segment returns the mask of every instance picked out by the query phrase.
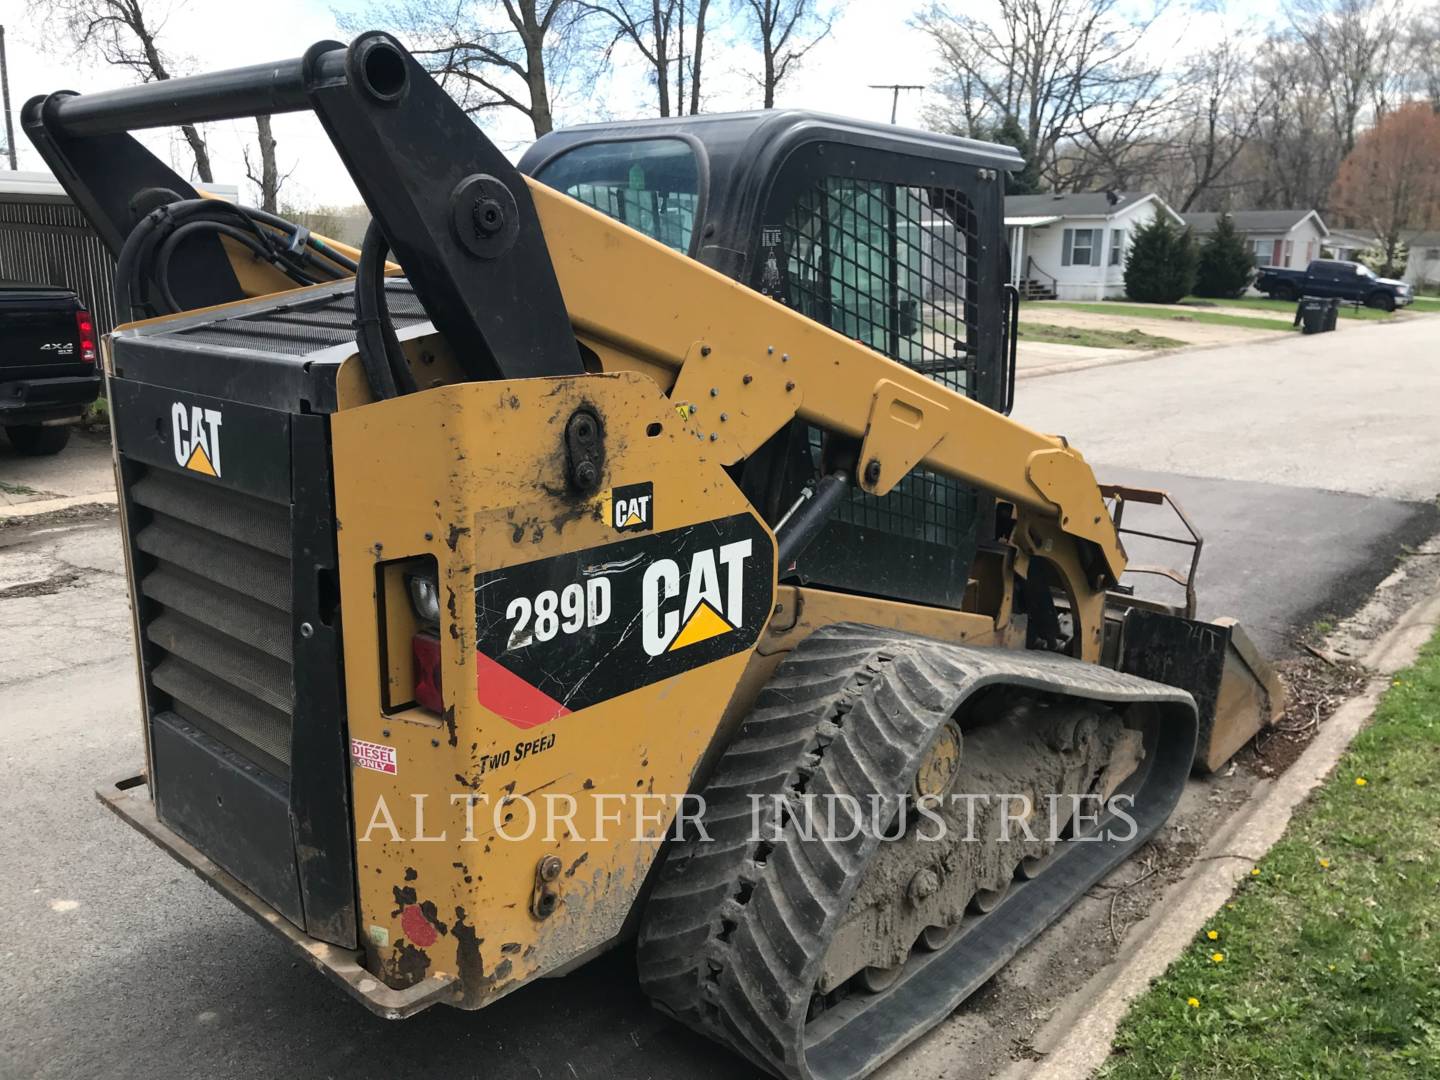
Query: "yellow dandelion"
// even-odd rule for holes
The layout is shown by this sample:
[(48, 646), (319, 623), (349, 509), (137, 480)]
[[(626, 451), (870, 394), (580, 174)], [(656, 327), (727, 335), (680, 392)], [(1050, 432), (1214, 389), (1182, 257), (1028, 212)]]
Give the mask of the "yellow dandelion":
[(1363, 777), (1357, 777), (1355, 780), (1355, 785), (1362, 787), (1367, 785), (1367, 780)]
[(1261, 872), (1259, 868), (1255, 866), (1250, 873), (1252, 877), (1259, 876)]
[(1223, 962), (1225, 958), (1224, 954), (1220, 952), (1211, 953), (1211, 961), (1218, 964)]
[(1319, 866), (1323, 869), (1328, 869), (1330, 866), (1330, 860), (1321, 857), (1318, 861)]
[(1333, 973), (1336, 969), (1336, 965), (1332, 963), (1328, 965), (1328, 970)]
[(1200, 1004), (1198, 998), (1192, 996), (1187, 999), (1187, 1005), (1192, 1008), (1198, 1008)]
[(1219, 935), (1218, 931), (1212, 929), (1212, 930), (1207, 931), (1207, 938), (1212, 941), (1218, 940)]
[(1233, 910), (1234, 908), (1233, 903), (1226, 903), (1224, 907), (1228, 910)]

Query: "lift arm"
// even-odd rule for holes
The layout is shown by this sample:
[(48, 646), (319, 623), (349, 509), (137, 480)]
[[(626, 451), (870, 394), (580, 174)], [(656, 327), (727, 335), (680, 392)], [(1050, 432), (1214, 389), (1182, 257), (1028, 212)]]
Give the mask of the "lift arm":
[[(1089, 464), (1064, 439), (1043, 435), (760, 294), (577, 201), (532, 181), (533, 197), (571, 321), (583, 338), (677, 373), (671, 395), (696, 438), (715, 444), (725, 465), (743, 460), (793, 417), (861, 441), (857, 481), (865, 491), (882, 496), (914, 468), (922, 467), (965, 481), (1044, 518), (1054, 518), (1062, 531), (1096, 547), (1108, 582), (1118, 582), (1126, 557)], [(1102, 590), (1107, 582), (1091, 581), (1091, 589)]]
[[(520, 174), (402, 46), (387, 34), (369, 32), (349, 45), (320, 41), (298, 59), (84, 96), (61, 92), (29, 101), (22, 124), (67, 190), (116, 253), (150, 193), (188, 198), (195, 192), (127, 133), (132, 129), (310, 109), (320, 119), (439, 332), (448, 340), (468, 379), (580, 375), (575, 333), (611, 352), (611, 360), (634, 359), (674, 375), (671, 396), (695, 436), (713, 444), (727, 465), (747, 457), (794, 416), (861, 442), (856, 480), (867, 492), (881, 496), (917, 466), (952, 476), (1017, 504), (1022, 519), (1041, 518), (1075, 539), (1090, 592), (1098, 593), (1121, 577), (1126, 558), (1089, 465), (1062, 439), (1041, 435)], [(190, 307), (240, 298), (240, 287), (219, 245), (192, 252)]]

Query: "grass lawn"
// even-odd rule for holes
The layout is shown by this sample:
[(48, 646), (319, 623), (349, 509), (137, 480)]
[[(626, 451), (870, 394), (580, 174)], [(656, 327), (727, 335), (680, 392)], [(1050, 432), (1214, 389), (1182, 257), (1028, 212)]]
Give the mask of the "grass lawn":
[[(1219, 299), (1188, 296), (1181, 301), (1182, 304), (1194, 304), (1201, 307), (1208, 305), (1254, 309), (1260, 311), (1271, 311), (1284, 314), (1293, 318), (1296, 308), (1296, 301), (1289, 301), (1260, 297), (1247, 297), (1236, 299)], [(1342, 304), (1339, 310), (1339, 318), (1366, 320), (1382, 320), (1392, 317), (1393, 313), (1378, 309)]]
[(1288, 324), (1273, 318), (1231, 315), (1199, 309), (1192, 311), (1180, 311), (1165, 307), (1107, 301), (1096, 302), (1038, 301), (1029, 304), (1029, 310), (1038, 313), (1049, 307), (1142, 319), (1243, 327), (1274, 331), (1288, 329)]
[(1370, 727), (1359, 735), (1330, 778), (1299, 811), (1279, 844), (1261, 861), (1208, 928), (1132, 1008), (1115, 1039), (1114, 1055), (1098, 1075), (1106, 1080), (1257, 1077), (1269, 1078), (1440, 1077), (1440, 748), (1440, 638), (1437, 634), (1413, 667), (1393, 680)]
[(1021, 321), (1019, 335), (1022, 341), (1050, 343), (1106, 348), (1130, 348), (1157, 349), (1184, 346), (1184, 341), (1146, 333), (1135, 329), (1119, 331), (1114, 330), (1086, 329)]
[(1411, 306), (1413, 310), (1420, 312), (1431, 313), (1440, 312), (1440, 297), (1417, 296)]

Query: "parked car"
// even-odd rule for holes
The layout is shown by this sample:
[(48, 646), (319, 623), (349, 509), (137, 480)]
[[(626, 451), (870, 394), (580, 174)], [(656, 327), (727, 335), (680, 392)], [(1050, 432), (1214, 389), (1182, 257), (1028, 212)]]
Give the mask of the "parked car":
[(75, 292), (67, 288), (0, 281), (0, 423), (17, 452), (28, 455), (56, 454), (67, 444), (71, 426), (97, 398), (101, 385), (94, 320)]
[(1413, 302), (1413, 287), (1400, 280), (1379, 277), (1365, 265), (1357, 262), (1317, 259), (1311, 261), (1305, 271), (1269, 266), (1261, 268), (1253, 287), (1276, 299), (1296, 300), (1302, 297), (1334, 297), (1389, 311)]

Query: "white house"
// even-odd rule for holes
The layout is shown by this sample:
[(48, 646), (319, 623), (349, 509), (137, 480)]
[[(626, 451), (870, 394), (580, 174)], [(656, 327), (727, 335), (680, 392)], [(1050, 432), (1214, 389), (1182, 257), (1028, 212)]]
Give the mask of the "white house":
[(1011, 259), (1011, 277), (1027, 298), (1054, 298), (1076, 300), (1093, 300), (1124, 296), (1123, 271), (1129, 240), (1137, 226), (1151, 221), (1157, 209), (1182, 226), (1184, 221), (1155, 193), (1098, 192), (1007, 196), (1004, 204)]
[[(1272, 266), (1304, 270), (1311, 260), (1322, 257), (1321, 250), (1331, 233), (1315, 210), (1291, 210), (1231, 211), (1229, 215), (1236, 229), (1245, 239), (1257, 266)], [(1220, 213), (1187, 213), (1183, 218), (1198, 239), (1214, 231)]]
[(1408, 258), (1403, 279), (1418, 290), (1422, 287), (1433, 288), (1440, 285), (1440, 230), (1407, 232)]
[[(1440, 230), (1401, 230), (1401, 236), (1408, 253), (1405, 270), (1401, 278), (1418, 290), (1433, 289), (1440, 285)], [(1365, 231), (1337, 230), (1328, 235), (1325, 246), (1335, 259), (1355, 262), (1363, 251), (1379, 251), (1382, 241)]]

